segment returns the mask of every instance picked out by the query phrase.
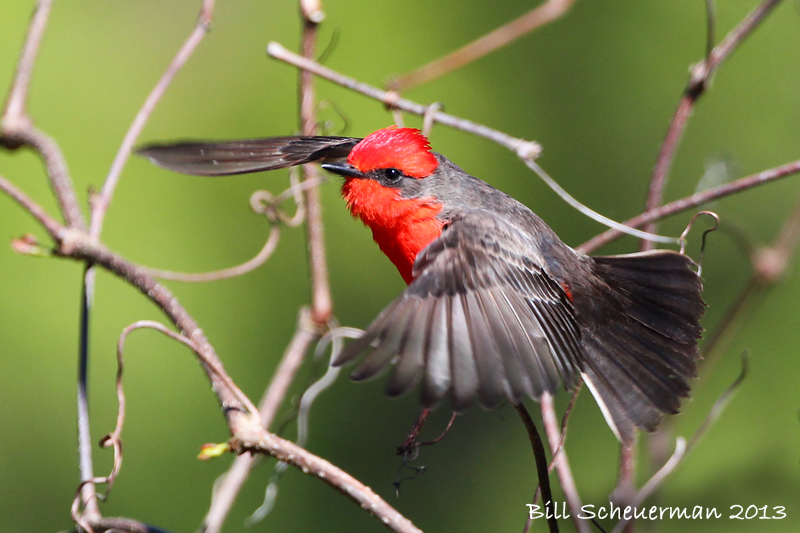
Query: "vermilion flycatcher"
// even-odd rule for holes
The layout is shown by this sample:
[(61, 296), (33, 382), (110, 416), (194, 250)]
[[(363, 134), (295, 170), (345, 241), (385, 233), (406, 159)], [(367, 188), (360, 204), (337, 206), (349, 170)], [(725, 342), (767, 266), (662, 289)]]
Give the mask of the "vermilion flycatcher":
[(184, 173), (213, 176), (263, 171), (313, 162), (345, 178), (341, 192), (351, 213), (371, 228), (374, 239), (408, 284), (408, 288), (378, 316), (362, 336), (347, 347), (333, 364), (340, 365), (366, 354), (351, 376), (356, 380), (371, 378), (388, 366), (394, 367), (386, 387), (389, 396), (401, 395), (421, 380), (423, 405), (431, 408), (447, 397), (456, 411), (464, 410), (476, 397), (487, 409), (505, 400), (518, 404), (526, 395), (538, 400), (544, 392), (555, 393), (560, 383), (570, 389), (583, 376), (617, 437), (629, 442), (636, 428), (655, 429), (664, 413), (677, 413), (680, 398), (689, 395), (687, 379), (695, 375), (701, 315), (704, 311), (701, 282), (690, 257), (667, 250), (592, 258), (566, 246), (538, 216), (513, 198), (465, 172), (442, 155), (430, 151), (428, 140), (416, 129), (391, 127), (373, 133), (363, 139), (340, 137), (286, 137), (215, 143), (187, 143), (146, 147), (139, 152), (162, 167)]

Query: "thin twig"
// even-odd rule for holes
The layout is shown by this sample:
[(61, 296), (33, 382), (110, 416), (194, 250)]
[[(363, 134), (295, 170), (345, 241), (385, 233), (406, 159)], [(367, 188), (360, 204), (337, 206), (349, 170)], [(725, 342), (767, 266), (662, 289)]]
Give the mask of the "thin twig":
[[(649, 222), (659, 220), (702, 205), (722, 197), (736, 193), (786, 177), (800, 172), (800, 160), (780, 166), (718, 186), (669, 203), (627, 220), (623, 224), (630, 227), (639, 227)], [(621, 237), (623, 233), (617, 230), (610, 229), (575, 248), (585, 253), (589, 253)]]
[[(263, 427), (269, 428), (293, 380), (303, 361), (308, 348), (319, 335), (319, 328), (311, 321), (310, 311), (306, 308), (302, 308), (298, 316), (298, 321), (295, 333), (284, 354), (260, 403), (259, 412)], [(205, 533), (216, 533), (220, 530), (251, 469), (257, 461), (257, 457), (249, 454), (242, 454), (237, 457), (228, 470), (213, 489), (212, 502), (200, 529)]]
[(65, 238), (66, 229), (47, 213), (46, 210), (28, 196), (22, 190), (2, 176), (0, 176), (0, 190), (6, 194), (39, 222), (47, 232), (53, 240), (57, 241)]
[(800, 242), (800, 198), (799, 196), (792, 211), (785, 221), (778, 235), (770, 246), (758, 249), (752, 259), (755, 279), (758, 284), (762, 286), (773, 285), (783, 278)]
[(122, 171), (141, 132), (144, 128), (153, 110), (173, 80), (176, 74), (188, 60), (209, 30), (213, 14), (215, 0), (204, 0), (194, 29), (174, 58), (169, 66), (146, 99), (128, 130), (120, 146), (104, 183), (97, 197), (93, 199), (90, 234), (93, 238), (97, 238), (101, 232), (103, 221)]
[(455, 51), (439, 58), (409, 73), (400, 76), (388, 82), (388, 88), (398, 92), (402, 92), (433, 80), (464, 66), (492, 52), (509, 44), (515, 40), (563, 16), (576, 0), (547, 0), (546, 2), (509, 23), (498, 28)]
[[(665, 138), (661, 146), (651, 178), (650, 186), (645, 206), (645, 211), (652, 211), (661, 204), (668, 175), (677, 148), (695, 103), (708, 87), (713, 72), (758, 25), (781, 0), (765, 0), (743, 19), (735, 28), (730, 31), (722, 42), (711, 51), (707, 58), (692, 67), (690, 79), (668, 128)], [(653, 220), (645, 226), (645, 231), (652, 233), (657, 230)], [(652, 246), (645, 241), (642, 245), (642, 249), (648, 249)]]
[[(318, 396), (334, 384), (342, 368), (332, 366), (328, 363), (326, 373), (306, 388), (299, 400), (296, 411), (297, 433), (296, 443), (301, 447), (305, 447), (310, 434), (310, 421), (311, 409)], [(246, 520), (246, 525), (250, 526), (262, 520), (274, 507), (278, 495), (279, 483), (283, 474), (289, 467), (288, 463), (278, 462), (274, 468), (274, 472), (266, 489), (263, 504)], [(342, 337), (332, 337), (326, 335), (317, 344), (314, 354), (314, 361), (318, 362), (331, 344), (330, 355), (328, 361), (332, 361), (337, 358), (343, 347)], [(328, 327), (338, 327), (335, 322)]]
[[(329, 282), (323, 227), (321, 194), (318, 185), (306, 189), (306, 227), (311, 278), (311, 317), (317, 325), (324, 325), (329, 321), (332, 311), (332, 301)], [(299, 117), (302, 135), (312, 136), (317, 133), (316, 105), (313, 74), (305, 70), (300, 70), (298, 78), (299, 108)], [(320, 0), (300, 0), (300, 11), (303, 17), (302, 23), (301, 56), (312, 61), (315, 54), (318, 24), (324, 17)], [(314, 165), (303, 165), (304, 181), (318, 182), (319, 169)]]
[(741, 354), (741, 370), (739, 375), (736, 379), (716, 401), (701, 425), (691, 438), (687, 446), (687, 451), (693, 449), (694, 447), (709, 429), (719, 418), (736, 391), (746, 377), (748, 369), (747, 361), (748, 361), (746, 352)]
[(379, 518), (384, 525), (392, 531), (404, 533), (416, 533), (421, 532), (410, 521), (394, 509), (368, 487), (334, 465), (287, 440), (281, 438), (254, 425), (251, 432), (243, 432), (237, 435), (230, 441), (232, 449), (238, 453), (250, 451), (258, 453), (265, 453), (317, 477), (326, 482), (359, 504), (363, 509)]
[(682, 239), (658, 235), (631, 228), (621, 223), (615, 221), (593, 210), (573, 197), (550, 176), (534, 161), (530, 159), (523, 159), (523, 162), (532, 170), (563, 200), (577, 211), (591, 219), (612, 229), (649, 241), (670, 244), (680, 244)]
[[(786, 219), (779, 233), (770, 245), (758, 247), (752, 250), (750, 259), (753, 273), (733, 304), (726, 310), (725, 314), (708, 337), (703, 347), (705, 356), (701, 370), (701, 376), (707, 376), (717, 364), (723, 352), (719, 347), (720, 343), (735, 322), (740, 322), (743, 313), (752, 313), (768, 289), (783, 279), (800, 242), (800, 198), (799, 196), (790, 214)], [(701, 378), (700, 383), (705, 382)]]
[[(686, 441), (681, 437), (677, 437), (676, 442), (675, 451), (667, 462), (637, 493), (630, 504), (631, 508), (638, 508), (653, 492), (674, 469), (680, 462), (683, 457), (686, 450)], [(617, 524), (612, 533), (620, 533), (630, 521), (623, 519)]]
[[(123, 168), (138, 136), (144, 127), (152, 111), (178, 70), (188, 59), (208, 29), (215, 0), (204, 0), (197, 26), (174, 60), (146, 100), (130, 127), (123, 140), (104, 184), (99, 194), (92, 198), (89, 237), (95, 240), (99, 238), (104, 218)], [(88, 262), (84, 282), (84, 303), (81, 321), (81, 330), (87, 332), (91, 307), (91, 295), (94, 291), (94, 265)], [(85, 374), (82, 372), (79, 384), (79, 435), (88, 438), (88, 408), (80, 396), (85, 394)], [(82, 468), (91, 469), (91, 448), (82, 438), (79, 444)], [(88, 363), (88, 338), (82, 338), (79, 354), (80, 368), (85, 367)], [(62, 201), (62, 209), (71, 225), (75, 227), (75, 222), (68, 217), (67, 207)], [(55, 180), (51, 173), (51, 180), (54, 186), (65, 181), (64, 179)], [(94, 491), (94, 485), (87, 482), (86, 491)], [(62, 198), (66, 193), (57, 191), (57, 197)], [(80, 225), (81, 230), (85, 227), (81, 216)], [(68, 192), (74, 191), (70, 182)]]
[(162, 324), (154, 321), (142, 320), (127, 326), (120, 335), (117, 346), (117, 371), (115, 380), (118, 402), (118, 414), (115, 429), (100, 440), (101, 447), (113, 447), (114, 453), (112, 471), (105, 477), (93, 477), (82, 481), (72, 507), (73, 520), (85, 528), (89, 528), (95, 531), (100, 531), (104, 529), (98, 526), (103, 520), (99, 512), (89, 513), (80, 513), (80, 493), (84, 491), (88, 485), (93, 487), (90, 493), (91, 501), (97, 501), (97, 495), (94, 488), (95, 484), (107, 484), (106, 494), (101, 498), (106, 499), (121, 469), (123, 456), (121, 436), (125, 420), (126, 402), (122, 380), (124, 368), (123, 354), (125, 341), (130, 333), (135, 330), (145, 328), (154, 329), (184, 344), (196, 352), (196, 348), (189, 339), (170, 330)]
[[(267, 47), (267, 53), (272, 57), (308, 71), (318, 76), (382, 102), (390, 107), (399, 109), (415, 115), (424, 116), (429, 107), (397, 96), (397, 93), (388, 92), (346, 76), (291, 52), (276, 42), (271, 42)], [(513, 137), (507, 134), (470, 121), (441, 112), (437, 112), (432, 115), (436, 122), (491, 140), (509, 149), (520, 157), (529, 158), (536, 158), (541, 152), (541, 147), (538, 143)]]
[(116, 354), (117, 354), (117, 372), (115, 380), (118, 400), (118, 414), (117, 421), (114, 431), (106, 436), (101, 442), (102, 446), (107, 447), (112, 444), (115, 446), (115, 458), (112, 472), (108, 477), (108, 489), (110, 489), (121, 467), (122, 460), (120, 443), (125, 417), (126, 402), (122, 380), (124, 368), (124, 360), (123, 355), (125, 343), (129, 334), (139, 329), (153, 329), (181, 343), (196, 352), (197, 348), (187, 337), (171, 330), (161, 323), (150, 320), (140, 320), (124, 328), (118, 339)]
[(59, 255), (87, 261), (97, 264), (127, 281), (139, 290), (160, 307), (165, 313), (193, 343), (197, 348), (197, 354), (228, 417), (232, 432), (236, 432), (238, 423), (245, 423), (233, 413), (245, 414), (249, 416), (257, 412), (256, 408), (238, 388), (224, 370), (222, 363), (205, 335), (194, 320), (168, 289), (158, 283), (141, 268), (109, 250), (101, 244), (93, 241), (86, 233), (72, 233), (69, 239), (64, 240), (56, 251)]
[(529, 413), (522, 404), (515, 404), (514, 406), (522, 420), (528, 434), (534, 454), (539, 484), (538, 484), (541, 489), (544, 505), (547, 510), (546, 515), (550, 533), (557, 533), (559, 530), (554, 509), (555, 503), (553, 500), (550, 485), (546, 453), (537, 429)]
[(266, 242), (258, 254), (249, 260), (241, 264), (227, 268), (208, 272), (198, 273), (187, 273), (145, 268), (143, 270), (153, 277), (173, 280), (185, 282), (205, 282), (214, 281), (236, 277), (243, 275), (254, 270), (265, 263), (276, 249), (280, 236), (280, 229), (276, 225), (272, 225)]
[(26, 105), (32, 73), (48, 20), (52, 5), (52, 0), (39, 0), (36, 5), (23, 47), (18, 61), (14, 79), (0, 119), (0, 131), (11, 131), (31, 128), (30, 121), (26, 111)]
[[(619, 225), (619, 224), (591, 210), (572, 197), (541, 169), (533, 160), (541, 153), (541, 146), (533, 141), (526, 141), (469, 121), (438, 111), (431, 112), (430, 107), (399, 97), (396, 92), (384, 91), (341, 74), (306, 58), (294, 54), (275, 42), (271, 42), (266, 49), (270, 56), (296, 66), (342, 86), (378, 100), (393, 108), (432, 119), (442, 124), (483, 137), (499, 144), (514, 152), (522, 161), (532, 169), (563, 199), (583, 213), (607, 225)], [(656, 240), (660, 242), (678, 242), (674, 239), (633, 231), (638, 236)]]
[(51, 187), (57, 200), (63, 217), (69, 227), (81, 230), (85, 230), (85, 222), (83, 214), (79, 206), (66, 161), (57, 143), (48, 135), (34, 127), (30, 126), (26, 128), (0, 131), (0, 146), (4, 143), (15, 143), (19, 146), (28, 146), (34, 149), (40, 156), (46, 167), (46, 172)]
[(27, 113), (26, 104), (32, 74), (52, 6), (52, 0), (40, 0), (36, 5), (17, 66), (14, 79), (0, 119), (0, 145), (13, 150), (26, 144), (39, 152), (45, 163), (49, 179), (62, 211), (64, 218), (69, 226), (79, 229), (85, 229), (84, 218), (77, 201), (64, 157), (55, 141), (44, 133), (35, 128)]
[(616, 486), (612, 492), (610, 499), (623, 507), (631, 505), (636, 493), (636, 486), (635, 482), (637, 463), (637, 438), (629, 442), (624, 441), (620, 443), (620, 447), (618, 471)]
[[(331, 317), (332, 307), (324, 238), (318, 170), (314, 165), (304, 165), (302, 171), (304, 175), (306, 225), (312, 298), (311, 310), (301, 309), (298, 326), (294, 336), (261, 402), (260, 412), (263, 426), (269, 427), (292, 382), (309, 346), (319, 336), (319, 326), (325, 325)], [(215, 533), (220, 530), (242, 486), (255, 462), (251, 456), (240, 455), (215, 488), (212, 498), (212, 502), (201, 529), (207, 533)], [(301, 44), (302, 55), (310, 59), (314, 56), (318, 25), (325, 17), (319, 0), (300, 0), (299, 5), (303, 21)], [(303, 69), (299, 74), (298, 85), (301, 130), (303, 135), (314, 135), (316, 131), (316, 108), (312, 75)]]
[[(543, 422), (552, 456), (551, 464), (555, 466), (563, 493), (569, 506), (577, 530), (582, 533), (589, 533), (591, 529), (588, 522), (577, 517), (581, 514), (582, 504), (571, 470), (566, 452), (563, 448), (563, 439), (555, 409), (552, 395), (546, 392), (542, 396), (540, 402)], [(562, 423), (564, 429), (566, 424)]]
[(61, 243), (57, 251), (59, 255), (99, 265), (125, 280), (138, 289), (157, 305), (192, 343), (197, 348), (196, 353), (209, 378), (222, 406), (231, 433), (230, 448), (237, 453), (252, 452), (269, 454), (325, 481), (358, 503), (366, 510), (380, 519), (386, 526), (395, 531), (406, 532), (419, 531), (413, 524), (390, 506), (370, 489), (337, 467), (294, 444), (266, 431), (254, 414), (257, 410), (226, 373), (222, 364), (202, 330), (169, 290), (157, 283), (137, 266), (110, 251), (84, 233), (72, 233), (69, 239)]

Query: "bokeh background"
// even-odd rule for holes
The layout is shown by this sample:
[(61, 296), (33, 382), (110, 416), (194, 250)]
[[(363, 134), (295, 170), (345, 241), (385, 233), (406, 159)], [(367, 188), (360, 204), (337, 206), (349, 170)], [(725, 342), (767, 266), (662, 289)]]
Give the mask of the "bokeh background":
[[(657, 150), (685, 83), (689, 65), (705, 53), (704, 3), (699, 0), (596, 2), (579, 0), (568, 16), (475, 63), (407, 94), (419, 102), (443, 101), (446, 111), (543, 144), (542, 165), (578, 198), (612, 218), (623, 219), (640, 212)], [(791, 266), (780, 284), (768, 290), (731, 329), (713, 372), (704, 372), (673, 428), (676, 435), (690, 436), (740, 370), (740, 352), (750, 351), (750, 373), (724, 414), (663, 487), (660, 505), (716, 507), (725, 519), (649, 524), (658, 531), (733, 531), (796, 532), (800, 526), (800, 338), (797, 267)], [(0, 245), (0, 532), (9, 533), (70, 529), (69, 508), (77, 483), (75, 384), (81, 265), (66, 260), (25, 258)], [(398, 499), (392, 486), (400, 462), (395, 452), (418, 413), (416, 398), (385, 399), (379, 382), (353, 384), (343, 376), (313, 409), (308, 447), (371, 486), (427, 531), (520, 531), (536, 480), (528, 439), (512, 408), (486, 413), (477, 407), (459, 418), (442, 443), (424, 449), (417, 463), (428, 467), (425, 475), (404, 483)], [(55, 5), (33, 80), (29, 108), (37, 124), (61, 143), (79, 194), (100, 186), (131, 119), (195, 23), (199, 0), (117, 2), (82, 0)], [(131, 517), (177, 532), (195, 530), (208, 507), (211, 484), (232, 460), (196, 461), (200, 444), (226, 440), (226, 426), (205, 377), (189, 351), (157, 334), (142, 331), (128, 339), (126, 386), (128, 403), (123, 470), (102, 512)], [(719, 71), (692, 118), (676, 158), (666, 194), (670, 200), (693, 194), (704, 175), (713, 180), (732, 179), (798, 159), (800, 150), (800, 12), (797, 1), (785, 1)], [(265, 44), (274, 40), (296, 50), (300, 34), (296, 1), (219, 1), (212, 30), (157, 108), (140, 142), (184, 138), (238, 138), (292, 134), (296, 128), (296, 70), (265, 57)], [(267, 234), (267, 223), (250, 212), (247, 199), (259, 187), (281, 192), (289, 184), (286, 171), (214, 180), (170, 174), (135, 158), (127, 165), (102, 234), (108, 246), (141, 265), (199, 272), (237, 264), (256, 254)], [(326, 0), (320, 48), (333, 42), (327, 65), (378, 86), (530, 10), (532, 2), (513, 0), (499, 2)], [(215, 344), (233, 378), (252, 399), (259, 398), (293, 332), (298, 308), (309, 300), (304, 231), (285, 229), (277, 253), (265, 266), (241, 278), (206, 284), (168, 283)], [(368, 230), (349, 218), (333, 179), (322, 188), (335, 313), (342, 324), (363, 327), (404, 287), (400, 277), (371, 241)], [(577, 245), (603, 229), (566, 206), (509, 152), (487, 141), (439, 126), (430, 135), (435, 149), (533, 208), (570, 244)], [(134, 320), (163, 318), (135, 289), (101, 271), (92, 321), (91, 402), (93, 439), (112, 430), (116, 414), (114, 346), (121, 329)], [(383, 531), (381, 524), (318, 479), (290, 470), (282, 481), (276, 509), (252, 531)], [(614, 486), (618, 447), (589, 394), (583, 393), (570, 422), (568, 449), (581, 496), (586, 504), (601, 505)], [(771, 242), (795, 204), (800, 185), (795, 177), (712, 204), (726, 223), (738, 226), (755, 245)], [(749, 279), (750, 258), (729, 236), (718, 231), (709, 238), (704, 267), (707, 329), (712, 330)], [(320, 110), (329, 132), (360, 136), (393, 122), (382, 105), (320, 80), (319, 96), (335, 106)], [(4, 2), (0, 14), (0, 87), (9, 85), (33, 1)], [(0, 154), (0, 172), (56, 212), (38, 158), (26, 151)], [(275, 461), (267, 460), (251, 476), (229, 519), (227, 531), (242, 531), (244, 518), (258, 506)], [(31, 218), (4, 196), (0, 196), (0, 239), (7, 241), (29, 231), (45, 239)], [(741, 521), (727, 519), (731, 505), (785, 506), (786, 519)], [(718, 2), (717, 27), (720, 38), (755, 5), (755, 0)], [(661, 225), (661, 232), (678, 235), (691, 216), (685, 213)], [(449, 417), (439, 409), (423, 434), (437, 436)], [(110, 469), (111, 452), (96, 450), (96, 472)], [(630, 237), (602, 250), (609, 253), (636, 250)], [(300, 393), (313, 372), (306, 365), (292, 393)], [(638, 471), (644, 480), (649, 469), (644, 450)]]

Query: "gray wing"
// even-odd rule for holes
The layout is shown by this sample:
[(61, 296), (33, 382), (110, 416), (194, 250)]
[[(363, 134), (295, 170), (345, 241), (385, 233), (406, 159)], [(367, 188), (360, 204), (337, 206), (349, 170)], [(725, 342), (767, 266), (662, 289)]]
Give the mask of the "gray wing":
[(543, 271), (538, 251), (530, 237), (490, 212), (477, 210), (461, 213), (444, 227), (441, 235), (418, 255), (414, 267), (414, 281), (369, 327), (363, 336), (348, 346), (333, 364), (340, 365), (367, 353), (352, 375), (355, 380), (369, 379), (391, 364), (394, 369), (387, 383), (387, 393), (392, 396), (404, 393), (421, 380), (423, 405), (430, 408), (449, 396), (454, 409), (463, 410), (477, 397), (487, 409), (507, 399), (518, 403), (526, 395), (538, 399), (544, 391), (555, 392), (560, 384), (571, 386), (579, 376), (582, 358), (580, 333), (571, 304), (559, 283)]
[(168, 144), (152, 144), (136, 150), (138, 154), (149, 159), (153, 163), (166, 169), (186, 174), (205, 176), (219, 176), (257, 172), (283, 168), (318, 161), (326, 162), (346, 158), (352, 149), (361, 140), (357, 138), (316, 136), (312, 137), (294, 136), (220, 142), (183, 142)]

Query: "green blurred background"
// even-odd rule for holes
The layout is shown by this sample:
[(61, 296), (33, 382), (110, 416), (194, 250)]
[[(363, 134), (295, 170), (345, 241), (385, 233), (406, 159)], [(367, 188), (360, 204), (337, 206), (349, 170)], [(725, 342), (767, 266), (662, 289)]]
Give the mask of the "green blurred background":
[[(543, 166), (578, 198), (612, 218), (623, 219), (640, 212), (655, 155), (687, 78), (687, 67), (704, 54), (704, 4), (699, 0), (598, 2), (579, 0), (567, 17), (407, 96), (420, 102), (443, 101), (447, 111), (544, 145)], [(800, 530), (800, 376), (797, 268), (791, 266), (781, 284), (768, 291), (733, 328), (714, 371), (704, 376), (673, 426), (677, 435), (691, 436), (718, 397), (740, 372), (739, 353), (750, 351), (750, 374), (722, 417), (666, 483), (659, 503), (674, 506), (714, 506), (727, 518), (711, 521), (676, 521), (654, 524), (661, 531), (739, 531), (794, 532)], [(6, 533), (69, 529), (69, 508), (77, 483), (75, 384), (81, 265), (69, 261), (24, 257), (0, 245), (0, 531)], [(354, 384), (343, 378), (316, 403), (308, 448), (366, 482), (422, 528), (431, 531), (520, 531), (536, 480), (528, 439), (513, 409), (470, 410), (439, 445), (422, 449), (425, 476), (406, 482), (398, 499), (392, 486), (400, 460), (394, 454), (419, 411), (414, 397), (391, 401), (381, 395), (381, 383)], [(116, 2), (85, 0), (55, 5), (33, 80), (29, 109), (37, 124), (60, 142), (83, 202), (89, 187), (99, 188), (131, 119), (195, 23), (199, 0)], [(123, 470), (103, 513), (133, 517), (176, 532), (194, 531), (208, 507), (211, 484), (232, 460), (196, 461), (200, 444), (225, 440), (228, 432), (206, 379), (188, 350), (154, 333), (141, 331), (130, 338), (126, 352), (128, 409)], [(269, 40), (297, 49), (300, 27), (295, 1), (219, 1), (212, 30), (157, 108), (140, 142), (184, 138), (236, 138), (290, 134), (296, 131), (296, 70), (265, 57)], [(708, 164), (724, 161), (736, 178), (800, 158), (800, 16), (797, 1), (786, 1), (718, 72), (711, 91), (698, 104), (674, 163), (666, 197), (676, 199), (693, 193)], [(204, 271), (240, 263), (257, 253), (267, 233), (267, 224), (249, 211), (248, 197), (257, 188), (281, 191), (289, 184), (286, 172), (212, 180), (170, 174), (134, 158), (125, 169), (102, 235), (107, 245), (139, 264), (177, 270)], [(327, 65), (378, 86), (528, 11), (533, 3), (514, 0), (499, 2), (326, 0), (320, 47), (338, 36)], [(258, 271), (236, 279), (206, 284), (168, 283), (214, 343), (234, 381), (257, 400), (293, 332), (297, 311), (309, 298), (304, 231), (286, 228), (276, 255)], [(404, 287), (395, 270), (371, 242), (369, 232), (346, 213), (334, 180), (322, 187), (335, 313), (342, 324), (363, 327)], [(566, 206), (509, 152), (489, 142), (439, 126), (430, 135), (435, 149), (533, 208), (570, 244), (577, 245), (603, 229)], [(92, 323), (91, 399), (93, 439), (112, 430), (116, 414), (114, 345), (123, 326), (141, 318), (162, 319), (161, 314), (133, 288), (101, 271)], [(383, 531), (383, 525), (319, 480), (292, 470), (283, 478), (276, 510), (252, 531)], [(582, 394), (571, 420), (567, 447), (583, 501), (600, 506), (614, 486), (618, 447), (589, 394)], [(796, 177), (713, 204), (725, 222), (740, 226), (756, 244), (773, 240), (800, 192)], [(707, 329), (712, 330), (749, 278), (749, 260), (730, 238), (719, 231), (710, 237), (704, 267)], [(318, 92), (346, 115), (348, 125), (329, 107), (320, 112), (332, 132), (360, 136), (393, 122), (382, 105), (320, 80)], [(0, 11), (0, 86), (9, 86), (33, 2), (6, 1)], [(0, 171), (55, 213), (39, 159), (25, 151), (0, 154)], [(243, 519), (258, 506), (275, 461), (268, 460), (255, 471), (232, 512), (226, 531), (244, 531)], [(7, 241), (29, 231), (45, 239), (31, 218), (4, 196), (0, 196), (0, 239)], [(728, 520), (730, 505), (786, 506), (785, 520)], [(754, 6), (755, 0), (728, 0), (717, 7), (718, 36), (722, 36)], [(691, 216), (686, 213), (660, 226), (663, 233), (678, 234)], [(423, 435), (437, 436), (449, 415), (439, 409)], [(111, 452), (96, 450), (96, 472), (110, 469)], [(603, 252), (634, 251), (638, 243), (627, 238)], [(300, 393), (312, 370), (305, 366), (292, 393)], [(642, 480), (649, 470), (644, 456), (639, 464)]]

